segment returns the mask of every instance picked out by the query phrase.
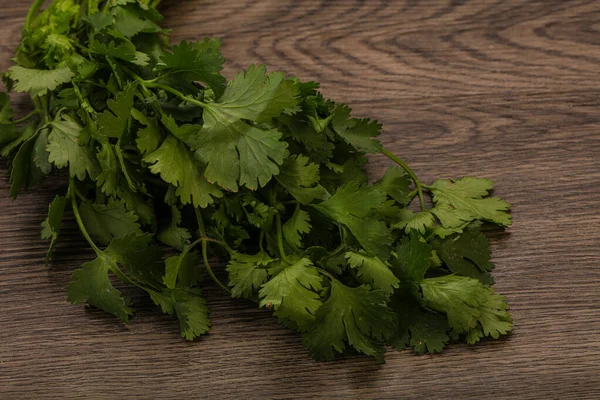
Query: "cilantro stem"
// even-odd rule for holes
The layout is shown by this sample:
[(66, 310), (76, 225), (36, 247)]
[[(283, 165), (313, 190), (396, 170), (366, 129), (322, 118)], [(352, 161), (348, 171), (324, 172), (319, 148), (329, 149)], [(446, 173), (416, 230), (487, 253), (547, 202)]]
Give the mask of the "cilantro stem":
[(82, 234), (86, 240), (90, 245), (95, 252), (100, 256), (102, 253), (100, 249), (96, 245), (90, 236), (84, 224), (80, 214), (79, 209), (77, 202), (76, 190), (73, 178), (71, 176), (69, 186), (68, 193), (71, 198), (72, 207), (77, 223)]
[(263, 230), (261, 230), (259, 238), (259, 248), (261, 252), (264, 252), (264, 248), (263, 243), (265, 236), (265, 231)]
[(280, 215), (279, 212), (276, 216), (277, 239), (277, 242), (280, 255), (283, 260), (289, 264), (291, 264), (291, 263), (285, 252), (283, 241), (282, 224)]
[(27, 115), (19, 119), (13, 121), (14, 124), (19, 124), (27, 121), (35, 116), (39, 114), (39, 110), (36, 109)]
[(74, 91), (81, 104), (81, 107), (89, 114), (96, 114), (96, 112), (86, 99), (83, 97), (79, 89), (79, 88), (75, 82), (72, 83)]
[(145, 87), (161, 89), (171, 93), (185, 101), (191, 104), (197, 105), (202, 108), (206, 108), (207, 104), (193, 98), (186, 96), (179, 91), (166, 85), (158, 83), (154, 83), (150, 81), (145, 81), (141, 80), (141, 82)]
[(325, 270), (319, 267), (316, 267), (319, 272), (329, 277), (332, 281), (337, 279), (332, 275), (332, 274)]
[(189, 246), (186, 251), (194, 247), (201, 242), (202, 246), (202, 254), (203, 262), (208, 274), (213, 280), (219, 286), (231, 295), (231, 292), (228, 287), (223, 284), (216, 276), (213, 271), (210, 265), (208, 258), (208, 242), (212, 242), (217, 243), (224, 247), (230, 254), (231, 251), (226, 243), (207, 237), (204, 223), (203, 218), (200, 211), (195, 207), (195, 212), (199, 227), (201, 237)]
[(45, 0), (36, 0), (32, 6), (30, 8), (25, 21), (25, 30), (29, 32), (31, 24), (33, 20), (37, 15)]
[(416, 190), (419, 197), (421, 211), (425, 211), (425, 204), (423, 192), (421, 183), (411, 168), (405, 162), (395, 155), (386, 149), (382, 149), (381, 153), (393, 161), (397, 164), (410, 176), (413, 181), (415, 185)]
[(117, 82), (120, 89), (124, 88), (123, 87), (123, 84), (121, 78), (118, 73), (117, 71), (117, 67), (112, 57), (106, 57), (108, 63), (112, 70)]

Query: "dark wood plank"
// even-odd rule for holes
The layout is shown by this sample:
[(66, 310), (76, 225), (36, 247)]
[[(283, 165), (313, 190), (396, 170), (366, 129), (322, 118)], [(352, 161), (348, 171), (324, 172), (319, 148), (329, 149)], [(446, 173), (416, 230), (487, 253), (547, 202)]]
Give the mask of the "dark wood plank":
[[(600, 81), (597, 73), (600, 60), (600, 4), (596, 1), (350, 1), (279, 1), (273, 0), (165, 1), (166, 25), (173, 28), (174, 40), (222, 36), (230, 76), (247, 64), (262, 62), (305, 79), (321, 80), (326, 95), (352, 104), (356, 114), (378, 118), (384, 123), (383, 143), (406, 158), (424, 180), (465, 175), (487, 176), (497, 181), (496, 193), (512, 203), (515, 224), (507, 234), (492, 237), (498, 291), (508, 296), (515, 321), (515, 331), (510, 337), (473, 346), (452, 345), (441, 355), (419, 357), (409, 352), (389, 352), (386, 365), (377, 365), (365, 357), (351, 356), (327, 364), (310, 361), (297, 335), (277, 325), (268, 312), (228, 298), (214, 287), (207, 288), (214, 327), (209, 335), (193, 344), (179, 340), (175, 322), (159, 313), (137, 291), (130, 292), (138, 304), (138, 314), (126, 328), (104, 313), (67, 304), (64, 289), (72, 270), (90, 256), (72, 221), (67, 222), (54, 264), (47, 270), (42, 266), (47, 243), (39, 239), (39, 225), (45, 215), (49, 201), (65, 184), (55, 179), (13, 201), (7, 199), (8, 178), (0, 180), (0, 352), (0, 397), (8, 399), (75, 398), (278, 398), (459, 398), (537, 399), (598, 398), (600, 391), (600, 203), (596, 189), (600, 186)], [(9, 67), (9, 55), (17, 42), (28, 3), (0, 0), (0, 68)], [(375, 156), (370, 170), (376, 177), (388, 163)]]

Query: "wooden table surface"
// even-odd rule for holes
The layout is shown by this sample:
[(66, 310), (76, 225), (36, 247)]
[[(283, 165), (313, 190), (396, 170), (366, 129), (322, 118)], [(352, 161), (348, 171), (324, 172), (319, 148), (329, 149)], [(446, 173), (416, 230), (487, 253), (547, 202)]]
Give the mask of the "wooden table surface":
[[(513, 204), (514, 225), (506, 234), (493, 236), (496, 287), (511, 303), (516, 328), (510, 337), (473, 346), (451, 345), (440, 355), (418, 356), (410, 352), (388, 352), (386, 365), (378, 365), (367, 357), (351, 356), (327, 363), (312, 362), (301, 345), (299, 336), (279, 326), (269, 312), (229, 298), (211, 285), (206, 288), (214, 325), (209, 335), (192, 344), (179, 339), (176, 321), (163, 315), (137, 292), (133, 292), (139, 311), (128, 327), (103, 313), (66, 303), (64, 289), (73, 269), (92, 256), (69, 218), (55, 260), (48, 270), (43, 267), (47, 243), (39, 239), (40, 223), (55, 192), (66, 185), (53, 179), (14, 202), (9, 199), (6, 161), (0, 166), (0, 399), (128, 399), (186, 399), (430, 398), (443, 399), (600, 399), (600, 1), (417, 0), (293, 0), (164, 0), (165, 24), (173, 29), (174, 41), (215, 36), (223, 38), (228, 77), (249, 63), (263, 63), (306, 80), (319, 80), (326, 96), (352, 104), (356, 115), (377, 118), (384, 124), (383, 143), (405, 158), (425, 182), (439, 177), (480, 176), (496, 180), (496, 193)], [(0, 68), (5, 70), (19, 37), (29, 1), (0, 0)], [(381, 174), (387, 162), (374, 156), (370, 172)], [(17, 109), (25, 112), (24, 100)]]

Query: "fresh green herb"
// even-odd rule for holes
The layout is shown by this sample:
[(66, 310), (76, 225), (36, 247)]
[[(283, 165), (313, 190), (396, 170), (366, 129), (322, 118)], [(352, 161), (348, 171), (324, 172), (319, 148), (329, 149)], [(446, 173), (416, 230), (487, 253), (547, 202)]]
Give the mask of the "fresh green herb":
[[(132, 302), (113, 286), (111, 276), (145, 291), (163, 312), (177, 316), (183, 337), (191, 340), (209, 331), (209, 310), (200, 288), (206, 275), (235, 298), (245, 298), (271, 310), (282, 324), (301, 333), (306, 347), (316, 360), (329, 360), (349, 347), (382, 361), (386, 343), (400, 350), (411, 345), (418, 354), (438, 352), (452, 339), (474, 343), (485, 337), (497, 338), (511, 331), (512, 323), (504, 298), (493, 291), (489, 243), (481, 230), (484, 225), (510, 226), (509, 204), (489, 195), (493, 182), (479, 178), (441, 179), (429, 185), (422, 183), (406, 163), (385, 149), (377, 139), (382, 125), (368, 119), (354, 119), (348, 106), (325, 99), (314, 82), (306, 82), (252, 65), (228, 82), (221, 74), (224, 62), (216, 38), (168, 47), (168, 32), (157, 25), (163, 18), (156, 9), (160, 0), (55, 0), (41, 12), (43, 0), (36, 0), (28, 15), (13, 65), (3, 77), (9, 92), (29, 92), (35, 110), (19, 120), (14, 117), (8, 93), (0, 93), (0, 154), (11, 160), (10, 194), (14, 197), (56, 171), (69, 181), (68, 191), (53, 199), (41, 235), (51, 241), (48, 259), (59, 237), (62, 215), (72, 211), (82, 234), (98, 257), (75, 271), (67, 289), (68, 301), (99, 307), (127, 323), (134, 312)], [(367, 153), (382, 153), (394, 163), (380, 180), (369, 185), (364, 169)], [(229, 265), (213, 269), (210, 255), (225, 257)], [(165, 258), (165, 250), (171, 249), (181, 254)], [(424, 196), (430, 195), (433, 206), (428, 208)]]

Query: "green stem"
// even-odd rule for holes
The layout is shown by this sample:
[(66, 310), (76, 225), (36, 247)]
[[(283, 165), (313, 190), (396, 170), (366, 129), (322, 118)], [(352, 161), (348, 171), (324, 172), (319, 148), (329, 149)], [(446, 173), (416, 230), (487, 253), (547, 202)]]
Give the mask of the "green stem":
[(317, 270), (321, 273), (327, 276), (332, 280), (336, 280), (336, 279), (332, 274), (325, 270), (319, 267), (317, 267)]
[(280, 214), (278, 213), (276, 217), (277, 239), (278, 248), (280, 253), (281, 258), (286, 262), (290, 264), (291, 263), (286, 254), (284, 248), (283, 241), (282, 224)]
[(13, 121), (14, 124), (19, 124), (27, 121), (35, 116), (39, 114), (39, 110), (34, 110), (29, 114), (19, 119)]
[(264, 230), (261, 230), (259, 238), (259, 248), (261, 252), (264, 252), (264, 248), (263, 243), (265, 236), (265, 234)]
[(76, 190), (73, 178), (70, 178), (69, 191), (69, 196), (71, 197), (71, 201), (72, 207), (77, 223), (82, 234), (86, 240), (99, 257), (102, 253), (102, 252), (96, 245), (90, 236), (82, 220), (77, 202)]
[(34, 4), (31, 7), (26, 17), (25, 24), (25, 30), (29, 31), (34, 18), (36, 17), (45, 0), (35, 0)]
[(216, 276), (213, 271), (210, 265), (208, 258), (208, 242), (214, 242), (219, 244), (224, 247), (227, 251), (231, 253), (228, 245), (223, 242), (213, 239), (207, 237), (204, 223), (203, 218), (200, 211), (195, 207), (195, 212), (199, 227), (201, 237), (189, 246), (188, 249), (190, 249), (195, 246), (200, 242), (202, 243), (202, 254), (203, 262), (208, 274), (213, 280), (219, 286), (224, 290), (231, 295), (231, 292), (228, 287), (221, 282)]
[(112, 70), (118, 83), (119, 89), (121, 89), (123, 88), (123, 84), (117, 70), (117, 67), (112, 57), (106, 57), (108, 63)]
[(207, 104), (193, 98), (186, 96), (179, 91), (166, 85), (150, 82), (152, 81), (147, 81), (139, 80), (145, 87), (161, 89), (171, 93), (183, 100), (191, 104), (193, 104), (203, 108), (207, 108)]
[(422, 186), (415, 174), (412, 170), (405, 162), (395, 155), (386, 149), (382, 149), (381, 153), (393, 161), (397, 164), (410, 176), (413, 181), (415, 185), (416, 190), (419, 197), (421, 211), (425, 211), (425, 203), (423, 193)]
[(96, 114), (96, 112), (86, 99), (85, 99), (81, 93), (79, 88), (78, 85), (73, 82), (72, 84), (73, 86), (74, 91), (77, 97), (80, 102), (81, 106), (88, 114), (92, 114), (92, 115)]

